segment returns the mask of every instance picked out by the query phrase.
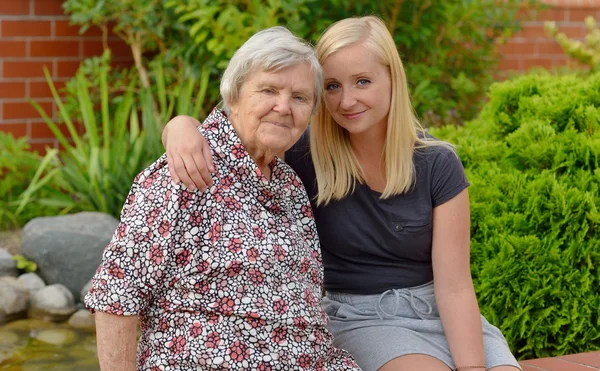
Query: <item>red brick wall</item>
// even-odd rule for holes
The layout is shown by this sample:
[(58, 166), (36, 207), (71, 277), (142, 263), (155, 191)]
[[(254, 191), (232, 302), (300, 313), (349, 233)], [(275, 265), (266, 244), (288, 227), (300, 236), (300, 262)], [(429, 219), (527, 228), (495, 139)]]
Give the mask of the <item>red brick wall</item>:
[[(81, 60), (103, 53), (101, 31), (97, 28), (88, 30), (84, 35), (80, 35), (77, 27), (69, 26), (69, 17), (65, 16), (61, 7), (63, 0), (0, 0), (0, 131), (10, 132), (17, 137), (27, 136), (33, 149), (43, 151), (45, 146), (56, 147), (57, 143), (44, 121), (27, 100), (29, 98), (37, 102), (50, 114), (56, 115), (56, 107), (43, 74), (43, 66), (47, 67), (58, 88), (62, 87), (69, 78), (73, 76)], [(130, 59), (127, 45), (114, 36), (108, 39), (116, 61), (124, 62)]]
[(537, 67), (550, 68), (574, 64), (563, 52), (561, 47), (550, 37), (544, 32), (544, 21), (555, 21), (560, 32), (565, 33), (568, 37), (583, 40), (586, 34), (584, 19), (588, 16), (592, 16), (600, 22), (600, 0), (543, 0), (550, 8), (535, 14), (535, 19), (524, 23), (522, 31), (512, 37), (510, 41), (501, 47), (502, 57), (499, 70), (506, 71), (524, 71)]
[[(90, 30), (83, 36), (79, 35), (77, 27), (70, 27), (61, 7), (63, 0), (0, 0), (0, 131), (11, 132), (17, 137), (26, 136), (34, 149), (41, 150), (47, 145), (56, 147), (57, 143), (43, 121), (26, 99), (30, 98), (41, 104), (47, 112), (56, 115), (56, 108), (43, 76), (42, 66), (47, 65), (57, 86), (62, 86), (73, 75), (82, 59), (102, 53), (100, 30)], [(535, 20), (526, 22), (523, 31), (515, 35), (501, 50), (503, 56), (500, 65), (502, 71), (525, 71), (536, 66), (548, 68), (565, 65), (568, 61), (558, 44), (546, 35), (543, 28), (544, 21), (553, 20), (557, 22), (559, 29), (570, 37), (583, 38), (585, 34), (584, 18), (590, 14), (600, 21), (600, 0), (544, 0), (551, 8), (537, 14)], [(129, 60), (129, 51), (126, 45), (113, 37), (110, 43), (118, 60)]]

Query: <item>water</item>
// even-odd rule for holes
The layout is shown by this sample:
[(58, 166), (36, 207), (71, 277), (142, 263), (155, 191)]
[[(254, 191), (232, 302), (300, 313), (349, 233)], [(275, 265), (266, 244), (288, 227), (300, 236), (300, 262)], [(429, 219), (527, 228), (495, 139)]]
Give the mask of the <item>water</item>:
[(0, 327), (0, 370), (27, 371), (99, 371), (96, 349), (96, 340), (93, 332), (75, 329), (66, 324), (56, 324), (39, 320), (28, 319), (16, 321)]

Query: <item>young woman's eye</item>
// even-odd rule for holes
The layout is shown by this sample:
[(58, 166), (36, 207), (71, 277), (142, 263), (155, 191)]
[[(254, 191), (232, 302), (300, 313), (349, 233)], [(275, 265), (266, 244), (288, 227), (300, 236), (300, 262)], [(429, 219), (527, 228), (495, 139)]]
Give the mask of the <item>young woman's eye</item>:
[(362, 86), (368, 85), (370, 82), (370, 80), (366, 79), (360, 79), (357, 81), (357, 85)]
[(340, 88), (340, 85), (336, 83), (330, 83), (325, 86), (326, 91), (327, 90), (330, 91), (335, 90)]

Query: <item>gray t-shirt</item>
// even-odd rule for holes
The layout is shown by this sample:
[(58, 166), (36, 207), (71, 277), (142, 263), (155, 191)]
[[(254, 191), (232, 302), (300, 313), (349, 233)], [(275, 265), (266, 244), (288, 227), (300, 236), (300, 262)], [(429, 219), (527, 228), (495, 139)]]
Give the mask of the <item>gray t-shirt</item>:
[(433, 278), (431, 254), (432, 240), (432, 209), (456, 196), (469, 185), (461, 162), (452, 150), (439, 146), (415, 151), (414, 158), (416, 177), (415, 186), (407, 193), (382, 200), (379, 193), (370, 189), (367, 185), (356, 182), (355, 191), (341, 200), (331, 202), (326, 206), (316, 206), (314, 201), (317, 190), (315, 173), (309, 150), (309, 134), (308, 129), (299, 141), (286, 154), (286, 162), (295, 170), (302, 180), (311, 199), (319, 234), (325, 271), (324, 284), (327, 291), (357, 294), (377, 294), (389, 289), (413, 287), (430, 282)]

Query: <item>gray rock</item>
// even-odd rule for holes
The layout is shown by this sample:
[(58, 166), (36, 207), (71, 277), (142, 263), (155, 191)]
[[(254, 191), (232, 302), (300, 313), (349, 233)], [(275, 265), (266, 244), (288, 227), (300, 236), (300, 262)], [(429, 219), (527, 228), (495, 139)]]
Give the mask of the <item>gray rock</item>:
[(27, 291), (19, 282), (15, 277), (0, 277), (0, 325), (10, 321), (24, 317), (26, 314), (29, 295)]
[(31, 306), (29, 312), (30, 318), (42, 319), (57, 322), (61, 322), (67, 320), (76, 310), (73, 296), (69, 290), (64, 286), (60, 284), (54, 284), (45, 287), (34, 294), (31, 300)]
[(69, 318), (68, 323), (71, 327), (84, 330), (94, 331), (95, 327), (95, 320), (94, 315), (87, 310), (81, 309), (76, 312)]
[(29, 293), (30, 297), (38, 291), (46, 286), (44, 282), (37, 274), (33, 273), (27, 273), (20, 275), (17, 279), (21, 284)]
[(15, 277), (18, 275), (18, 271), (16, 261), (12, 259), (12, 255), (5, 249), (0, 247), (0, 277), (4, 276), (8, 276)]
[(110, 241), (118, 224), (118, 220), (107, 214), (95, 212), (82, 212), (82, 213), (60, 216), (35, 218), (25, 225), (22, 235), (21, 254), (38, 264), (38, 274), (49, 285), (57, 283), (63, 284), (70, 290), (74, 297), (78, 297), (82, 288), (92, 277), (101, 262), (103, 250)]

